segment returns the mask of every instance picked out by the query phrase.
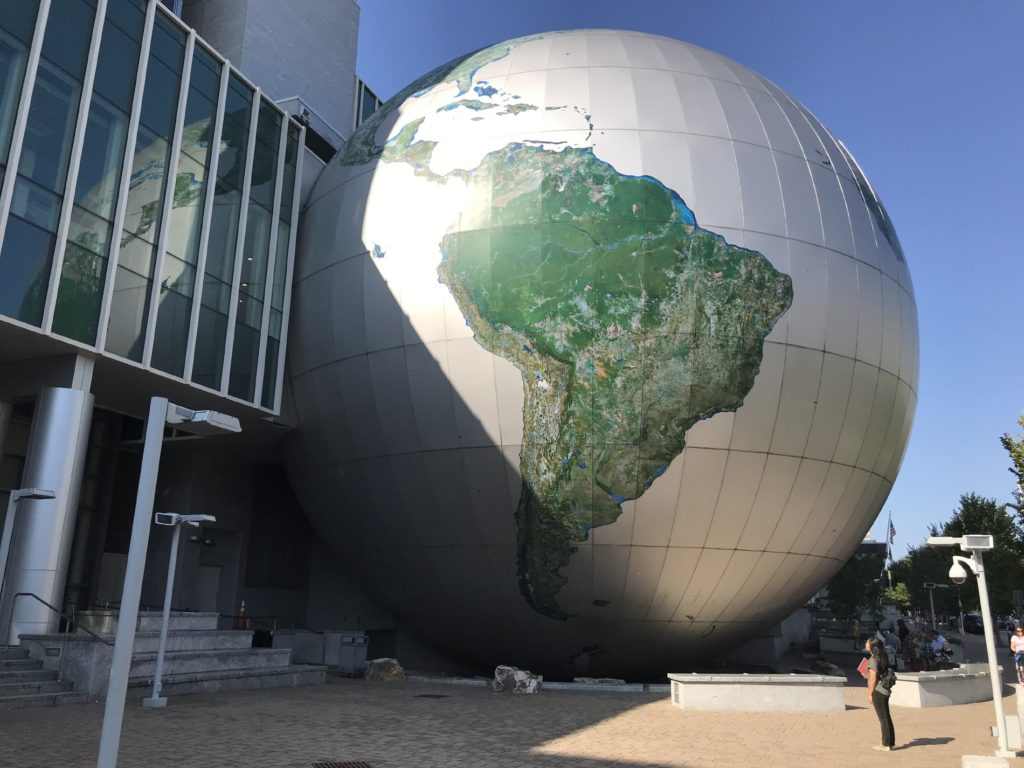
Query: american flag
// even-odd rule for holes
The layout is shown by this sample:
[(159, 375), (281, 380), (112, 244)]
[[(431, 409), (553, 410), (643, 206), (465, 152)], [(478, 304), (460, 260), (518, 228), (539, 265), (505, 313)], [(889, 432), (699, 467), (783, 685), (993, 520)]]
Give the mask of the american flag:
[(890, 519), (889, 524), (888, 539), (890, 544), (894, 543), (894, 539), (896, 534), (896, 531)]

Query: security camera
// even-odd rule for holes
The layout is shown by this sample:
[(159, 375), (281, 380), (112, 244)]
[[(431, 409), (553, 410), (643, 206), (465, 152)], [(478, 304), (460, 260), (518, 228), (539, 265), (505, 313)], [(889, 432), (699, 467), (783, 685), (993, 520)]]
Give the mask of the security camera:
[(949, 571), (949, 577), (952, 582), (957, 585), (961, 585), (965, 583), (968, 575), (966, 570), (960, 562), (954, 562)]

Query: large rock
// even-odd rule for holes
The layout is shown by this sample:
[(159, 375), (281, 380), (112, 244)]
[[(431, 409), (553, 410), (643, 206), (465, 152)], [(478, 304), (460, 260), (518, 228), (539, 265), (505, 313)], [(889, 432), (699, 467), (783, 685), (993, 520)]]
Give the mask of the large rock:
[(499, 665), (495, 670), (493, 685), (493, 691), (507, 693), (539, 693), (542, 687), (543, 677), (511, 666)]
[(371, 681), (402, 681), (406, 679), (405, 671), (396, 658), (380, 658), (367, 661), (364, 675), (365, 679)]

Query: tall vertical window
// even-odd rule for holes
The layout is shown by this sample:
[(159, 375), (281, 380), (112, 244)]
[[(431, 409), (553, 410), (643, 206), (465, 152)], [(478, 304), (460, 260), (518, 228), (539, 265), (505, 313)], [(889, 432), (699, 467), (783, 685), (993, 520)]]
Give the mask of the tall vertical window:
[(264, 367), (264, 377), (261, 384), (260, 405), (272, 409), (276, 403), (279, 356), (290, 240), (293, 216), (293, 202), (300, 131), (294, 124), (289, 125), (282, 182), (275, 258), (271, 292)]
[(95, 0), (54, 0), (51, 6), (30, 106), (6, 231), (0, 257), (0, 313), (36, 325), (40, 325), (47, 288), (81, 93), (81, 89), (95, 14)]
[(138, 362), (142, 358), (157, 240), (161, 224), (162, 201), (167, 185), (166, 171), (170, 158), (170, 149), (175, 121), (186, 37), (185, 33), (161, 14), (157, 14), (154, 25), (138, 131), (129, 186), (107, 334), (106, 350)]
[(145, 20), (145, 0), (113, 0), (108, 2), (87, 124), (52, 326), (54, 332), (88, 344), (95, 343), (101, 302), (111, 242), (112, 226), (118, 194)]
[(28, 53), (38, 13), (38, 0), (25, 0), (21, 2), (7, 2), (0, 5), (0, 185), (4, 178), (13, 127), (21, 94)]
[(253, 91), (233, 74), (229, 80), (220, 146), (216, 148), (219, 154), (207, 252), (194, 357), (192, 382), (215, 389), (220, 389), (228, 327), (228, 320), (242, 191), (245, 178)]
[(194, 51), (187, 102), (166, 247), (160, 279), (160, 296), (151, 365), (156, 368), (178, 376), (183, 375), (196, 272), (211, 153), (210, 145), (218, 100), (221, 66), (211, 55), (197, 46)]
[(228, 390), (229, 394), (247, 400), (255, 399), (256, 374), (270, 247), (270, 239), (278, 162), (278, 150), (281, 133), (281, 114), (264, 102), (260, 107), (248, 207), (235, 329)]

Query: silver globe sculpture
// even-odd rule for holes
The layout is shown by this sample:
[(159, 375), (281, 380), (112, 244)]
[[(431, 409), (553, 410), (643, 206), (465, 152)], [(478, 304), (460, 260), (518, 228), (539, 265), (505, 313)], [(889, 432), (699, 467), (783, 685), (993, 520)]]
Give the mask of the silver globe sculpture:
[(852, 156), (804, 107), (760, 75), (715, 53), (672, 39), (633, 32), (585, 30), (529, 36), (493, 46), (446, 64), (407, 87), (363, 124), (317, 179), (306, 213), (296, 270), (289, 371), (299, 426), (288, 444), (288, 469), (307, 514), (343, 564), (420, 636), (479, 663), (513, 663), (556, 674), (574, 671), (623, 675), (659, 673), (735, 647), (800, 606), (828, 581), (857, 547), (889, 494), (904, 453), (916, 400), (918, 349), (915, 302), (906, 262), (888, 215)]

